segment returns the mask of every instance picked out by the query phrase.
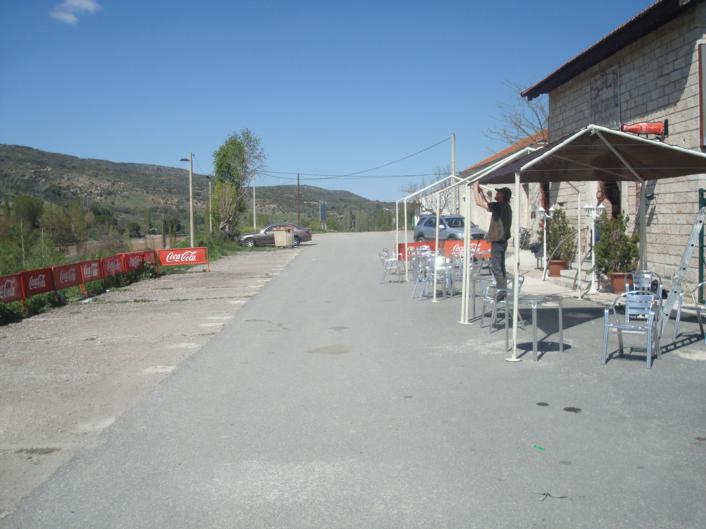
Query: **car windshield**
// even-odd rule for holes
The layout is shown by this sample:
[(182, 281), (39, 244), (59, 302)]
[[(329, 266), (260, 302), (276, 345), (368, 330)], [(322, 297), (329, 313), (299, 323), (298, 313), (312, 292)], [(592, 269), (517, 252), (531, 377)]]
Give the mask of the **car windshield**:
[(445, 219), (446, 224), (451, 228), (463, 228), (464, 226), (464, 218), (462, 217), (451, 217)]

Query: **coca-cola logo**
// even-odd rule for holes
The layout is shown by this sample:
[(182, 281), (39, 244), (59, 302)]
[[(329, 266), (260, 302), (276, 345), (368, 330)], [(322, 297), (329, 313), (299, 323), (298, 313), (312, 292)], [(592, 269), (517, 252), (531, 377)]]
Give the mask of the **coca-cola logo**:
[(30, 276), (28, 283), (29, 289), (33, 290), (46, 288), (47, 284), (46, 279), (46, 274), (42, 273), (44, 274), (34, 275), (36, 276)]
[(11, 298), (17, 296), (17, 281), (12, 279), (8, 279), (3, 282), (2, 287), (2, 298)]
[(193, 251), (175, 252), (169, 252), (166, 257), (166, 263), (180, 263), (197, 262), (197, 252), (192, 250)]
[(130, 267), (134, 268), (139, 267), (142, 263), (142, 258), (139, 256), (133, 256), (128, 259), (128, 263)]
[(120, 263), (118, 260), (113, 259), (105, 261), (104, 265), (107, 272), (115, 272), (120, 270)]
[(74, 268), (65, 270), (61, 270), (59, 274), (59, 279), (61, 283), (68, 283), (76, 281), (76, 269)]
[(82, 273), (86, 277), (99, 277), (99, 267), (97, 261), (89, 264), (83, 265)]

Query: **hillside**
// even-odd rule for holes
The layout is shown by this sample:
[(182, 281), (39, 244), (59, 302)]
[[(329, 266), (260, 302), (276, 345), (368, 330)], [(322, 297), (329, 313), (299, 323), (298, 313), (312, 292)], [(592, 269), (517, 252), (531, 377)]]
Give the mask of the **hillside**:
[[(48, 202), (65, 206), (77, 202), (87, 209), (97, 206), (110, 209), (121, 225), (125, 226), (129, 222), (143, 223), (148, 213), (155, 219), (174, 213), (185, 221), (188, 209), (188, 170), (155, 165), (110, 162), (103, 160), (87, 159), (61, 154), (51, 153), (23, 146), (0, 145), (0, 198), (25, 194), (39, 197)], [(389, 228), (395, 204), (372, 201), (346, 191), (332, 191), (310, 186), (301, 186), (302, 200), (302, 222), (307, 223), (318, 217), (318, 200), (327, 201), (330, 224), (333, 228), (358, 230)], [(257, 187), (258, 219), (259, 223), (285, 220), (296, 221), (296, 186)], [(208, 187), (206, 175), (194, 174), (194, 206), (197, 225), (203, 223), (207, 211)], [(247, 216), (246, 225), (250, 223), (251, 216)]]

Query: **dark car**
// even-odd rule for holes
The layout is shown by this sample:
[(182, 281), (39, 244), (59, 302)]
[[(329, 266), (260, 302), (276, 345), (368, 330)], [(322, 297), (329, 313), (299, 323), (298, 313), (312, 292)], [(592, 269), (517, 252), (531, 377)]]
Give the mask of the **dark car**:
[(294, 235), (294, 245), (297, 246), (302, 242), (311, 241), (312, 235), (310, 230), (291, 223), (283, 223), (279, 224), (270, 224), (265, 226), (258, 232), (242, 234), (239, 238), (239, 243), (247, 247), (262, 246), (274, 246), (275, 242), (275, 237), (274, 233), (275, 229), (285, 227), (293, 229)]

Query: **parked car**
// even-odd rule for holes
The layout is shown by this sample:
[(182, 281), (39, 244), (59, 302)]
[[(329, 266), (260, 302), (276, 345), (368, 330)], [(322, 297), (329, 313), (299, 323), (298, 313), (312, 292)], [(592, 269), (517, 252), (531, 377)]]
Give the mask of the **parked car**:
[(287, 227), (294, 230), (294, 245), (297, 246), (302, 242), (307, 242), (312, 240), (312, 235), (310, 230), (291, 223), (283, 223), (279, 224), (271, 224), (267, 225), (257, 232), (242, 234), (239, 238), (239, 243), (247, 247), (262, 246), (274, 246), (275, 242), (275, 238), (274, 231), (276, 228)]
[[(456, 215), (440, 215), (439, 240), (458, 240), (463, 239), (465, 222), (464, 217)], [(414, 241), (434, 240), (436, 236), (436, 215), (424, 215), (419, 220), (415, 228)], [(470, 235), (471, 239), (476, 240), (484, 239), (487, 232), (471, 222), (470, 231)]]

